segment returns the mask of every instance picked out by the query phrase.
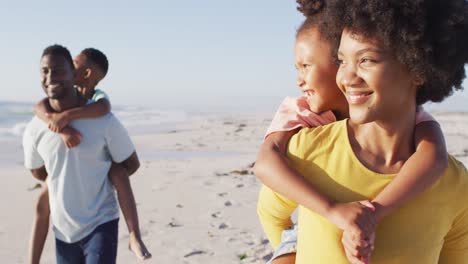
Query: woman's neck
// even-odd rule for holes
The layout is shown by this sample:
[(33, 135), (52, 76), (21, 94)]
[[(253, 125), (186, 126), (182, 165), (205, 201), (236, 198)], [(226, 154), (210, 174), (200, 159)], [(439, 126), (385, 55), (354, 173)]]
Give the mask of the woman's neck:
[(342, 120), (346, 118), (349, 118), (349, 108), (347, 104), (344, 105), (338, 108), (333, 109), (332, 111), (335, 116), (337, 120)]
[(396, 116), (391, 120), (371, 122), (364, 124), (354, 124), (350, 119), (348, 123), (348, 129), (349, 139), (354, 152), (360, 161), (368, 168), (378, 173), (389, 174), (397, 173), (401, 168), (405, 162), (415, 151), (414, 142), (415, 113), (402, 116)]

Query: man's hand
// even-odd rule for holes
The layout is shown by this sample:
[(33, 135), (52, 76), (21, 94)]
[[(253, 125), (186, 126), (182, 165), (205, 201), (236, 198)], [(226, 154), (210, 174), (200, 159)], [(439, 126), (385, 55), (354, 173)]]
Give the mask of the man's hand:
[(56, 133), (58, 133), (62, 131), (68, 124), (70, 121), (67, 117), (67, 115), (63, 112), (61, 113), (46, 113), (46, 115), (49, 120), (48, 128), (52, 131)]
[(351, 264), (369, 264), (371, 254), (374, 248), (375, 237), (375, 233), (371, 233), (369, 236), (364, 239), (362, 239), (357, 235), (349, 231), (345, 230), (343, 233), (342, 242), (345, 252), (346, 256)]
[(368, 201), (355, 201), (357, 202), (343, 203), (338, 203), (333, 205), (329, 211), (327, 215), (328, 220), (339, 228), (351, 232), (361, 238), (364, 238), (374, 232), (377, 224), (377, 222), (373, 212), (375, 209), (373, 205)]

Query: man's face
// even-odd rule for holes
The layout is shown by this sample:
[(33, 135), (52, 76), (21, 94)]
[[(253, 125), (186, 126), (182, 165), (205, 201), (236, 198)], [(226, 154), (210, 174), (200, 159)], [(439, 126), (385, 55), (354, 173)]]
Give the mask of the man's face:
[(64, 56), (58, 55), (46, 55), (42, 57), (40, 64), (41, 83), (44, 91), (49, 99), (61, 99), (65, 97), (67, 93), (71, 92), (73, 88), (74, 74), (74, 70), (72, 66), (68, 60)]

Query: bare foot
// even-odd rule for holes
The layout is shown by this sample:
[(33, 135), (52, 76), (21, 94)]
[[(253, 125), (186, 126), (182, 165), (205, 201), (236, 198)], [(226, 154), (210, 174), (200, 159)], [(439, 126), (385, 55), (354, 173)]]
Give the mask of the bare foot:
[(133, 231), (129, 236), (130, 240), (129, 245), (129, 250), (131, 250), (139, 260), (145, 260), (151, 258), (152, 256), (151, 254), (146, 247), (140, 237), (137, 237)]

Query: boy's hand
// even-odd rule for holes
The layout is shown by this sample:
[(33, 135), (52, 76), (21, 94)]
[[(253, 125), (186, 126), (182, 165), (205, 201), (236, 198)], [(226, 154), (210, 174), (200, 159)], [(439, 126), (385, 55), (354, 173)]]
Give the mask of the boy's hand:
[(49, 122), (48, 128), (52, 131), (56, 133), (58, 133), (62, 131), (65, 126), (67, 126), (70, 121), (65, 113), (46, 113), (47, 117), (50, 121)]
[(337, 203), (333, 205), (328, 214), (327, 219), (339, 228), (345, 230), (354, 234), (360, 238), (363, 239), (375, 231), (377, 223), (376, 219), (373, 213), (375, 207), (368, 201), (355, 201), (357, 202), (343, 203)]
[(72, 148), (80, 144), (81, 140), (82, 140), (82, 136), (77, 130), (73, 129), (63, 129), (61, 133), (59, 134), (61, 135), (64, 142), (67, 147), (68, 148)]
[(343, 233), (342, 242), (345, 252), (346, 256), (351, 264), (369, 264), (371, 254), (374, 249), (375, 233), (371, 234), (363, 240), (362, 240), (357, 236), (351, 232), (346, 229)]

